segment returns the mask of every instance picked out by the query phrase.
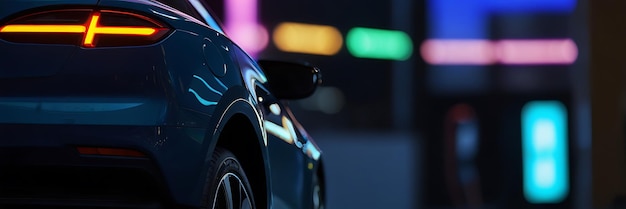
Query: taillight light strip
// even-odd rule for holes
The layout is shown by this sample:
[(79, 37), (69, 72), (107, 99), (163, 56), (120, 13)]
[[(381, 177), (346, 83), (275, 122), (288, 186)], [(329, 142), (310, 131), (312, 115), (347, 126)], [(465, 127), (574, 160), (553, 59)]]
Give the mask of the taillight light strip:
[(12, 24), (6, 25), (0, 28), (0, 33), (84, 33), (82, 45), (85, 47), (95, 47), (95, 36), (100, 34), (117, 35), (151, 36), (158, 32), (161, 28), (126, 26), (121, 26), (113, 27), (100, 25), (100, 17), (101, 15), (99, 11), (93, 11), (88, 21), (83, 25), (68, 25), (26, 24)]
[(82, 25), (6, 25), (0, 29), (0, 32), (4, 32), (7, 33), (11, 32), (34, 33), (83, 33), (86, 31), (86, 27)]
[(88, 28), (84, 37), (83, 41), (83, 45), (86, 47), (94, 47), (94, 43), (93, 42), (95, 37), (95, 33), (94, 28), (97, 28), (100, 16), (100, 13), (98, 12), (93, 12), (90, 19), (88, 22)]

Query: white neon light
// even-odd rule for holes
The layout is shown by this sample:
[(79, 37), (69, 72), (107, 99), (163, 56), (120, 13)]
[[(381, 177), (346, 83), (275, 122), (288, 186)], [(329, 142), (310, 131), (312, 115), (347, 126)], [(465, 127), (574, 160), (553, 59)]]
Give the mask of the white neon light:
[(272, 103), (269, 107), (269, 108), (272, 113), (272, 114), (276, 115), (280, 115), (281, 111), (281, 109), (279, 105), (275, 103), (273, 105)]
[(300, 148), (303, 145), (297, 141), (298, 138), (292, 123), (289, 119), (284, 116), (282, 118), (282, 125), (279, 125), (270, 121), (265, 120), (264, 123), (264, 128), (271, 134), (277, 137), (290, 144), (293, 144)]
[(556, 146), (556, 129), (554, 124), (552, 121), (545, 119), (540, 119), (535, 122), (533, 132), (533, 141), (534, 149), (538, 151), (547, 150), (553, 150)]
[(556, 165), (554, 159), (550, 158), (549, 158), (538, 161), (534, 166), (535, 166), (534, 179), (534, 184), (541, 188), (550, 188), (554, 186), (556, 182)]

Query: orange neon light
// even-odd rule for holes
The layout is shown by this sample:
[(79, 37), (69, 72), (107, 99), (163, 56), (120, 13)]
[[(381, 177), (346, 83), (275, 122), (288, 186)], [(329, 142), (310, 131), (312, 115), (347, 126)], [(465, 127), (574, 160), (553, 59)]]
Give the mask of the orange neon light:
[(38, 32), (42, 33), (46, 32), (57, 33), (83, 33), (86, 31), (86, 27), (82, 25), (8, 25), (1, 28), (0, 32), (29, 32), (38, 33)]
[(100, 17), (100, 13), (98, 12), (94, 12), (92, 15), (91, 19), (89, 22), (89, 24), (84, 38), (83, 45), (87, 47), (94, 47), (93, 41), (95, 36), (95, 31), (92, 29), (96, 28)]
[(94, 41), (96, 35), (100, 34), (119, 35), (127, 35), (150, 36), (155, 34), (158, 30), (157, 28), (145, 27), (113, 27), (101, 26), (99, 25), (100, 17), (100, 12), (96, 11), (92, 13), (90, 20), (83, 25), (31, 25), (23, 24), (7, 25), (0, 28), (0, 33), (73, 33), (84, 33), (83, 46), (88, 47), (95, 47)]

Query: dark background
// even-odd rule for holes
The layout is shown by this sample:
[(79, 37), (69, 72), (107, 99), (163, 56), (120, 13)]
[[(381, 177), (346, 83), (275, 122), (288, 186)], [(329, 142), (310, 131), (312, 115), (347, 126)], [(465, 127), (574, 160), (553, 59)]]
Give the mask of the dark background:
[[(269, 44), (255, 56), (260, 59), (273, 59), (309, 62), (322, 68), (324, 83), (312, 98), (291, 102), (295, 113), (324, 151), (327, 179), (327, 209), (345, 208), (620, 208), (625, 194), (626, 165), (623, 116), (626, 98), (623, 50), (626, 7), (621, 1), (559, 0), (546, 1), (448, 0), (371, 0), (365, 1), (343, 0), (258, 0), (258, 22), (269, 31)], [(533, 203), (523, 195), (522, 108), (531, 101), (557, 101), (563, 104), (567, 112), (568, 190), (564, 198), (550, 203)], [(578, 53), (575, 61), (563, 63), (543, 63), (507, 64), (498, 62), (485, 64), (458, 63), (440, 64), (427, 62), (420, 50), (426, 40), (448, 40), (573, 40)], [(331, 56), (284, 52), (277, 48), (272, 39), (272, 32), (282, 21), (334, 26), (342, 35), (344, 44), (338, 53)], [(353, 27), (362, 27), (402, 31), (411, 37), (413, 48), (411, 56), (405, 60), (368, 59), (354, 57), (346, 47), (346, 35)], [(447, 137), (456, 134), (455, 130), (446, 128), (448, 114), (459, 104), (470, 108), (477, 135), (477, 152), (469, 163), (474, 176), (470, 183), (462, 184), (461, 166), (452, 161), (456, 153), (447, 152), (450, 145)], [(226, 0), (212, 1), (213, 8), (226, 24), (224, 5)], [(331, 111), (324, 111), (319, 104), (331, 104)]]

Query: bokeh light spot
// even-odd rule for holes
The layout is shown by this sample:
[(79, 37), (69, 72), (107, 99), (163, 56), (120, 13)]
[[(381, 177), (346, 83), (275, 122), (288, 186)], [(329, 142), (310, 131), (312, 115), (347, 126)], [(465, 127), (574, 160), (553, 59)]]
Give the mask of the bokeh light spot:
[(290, 22), (286, 22), (278, 25), (273, 33), (273, 38), (274, 42), (279, 49), (286, 52), (304, 53), (308, 54), (325, 55), (334, 55), (341, 49), (343, 42), (342, 36), (338, 29), (332, 26), (308, 24)]

